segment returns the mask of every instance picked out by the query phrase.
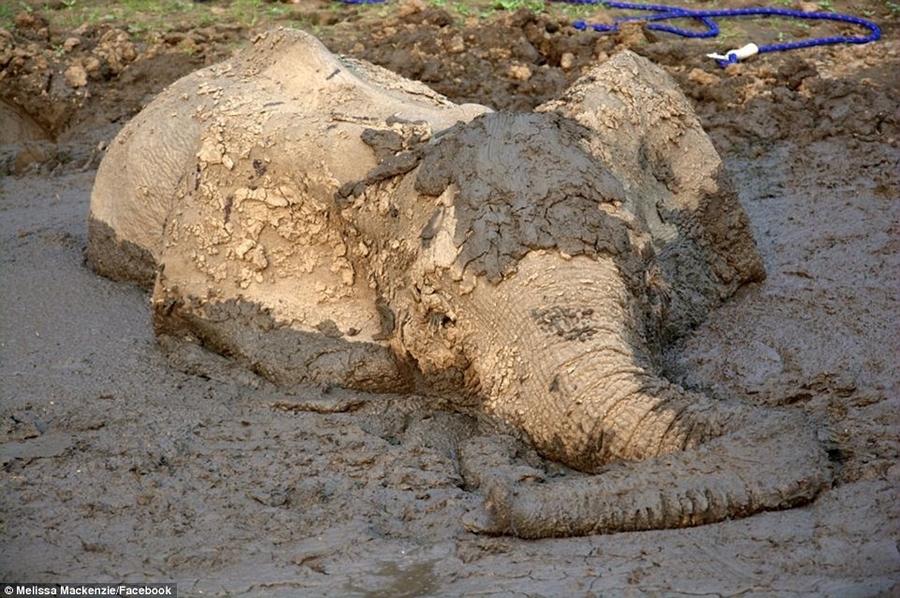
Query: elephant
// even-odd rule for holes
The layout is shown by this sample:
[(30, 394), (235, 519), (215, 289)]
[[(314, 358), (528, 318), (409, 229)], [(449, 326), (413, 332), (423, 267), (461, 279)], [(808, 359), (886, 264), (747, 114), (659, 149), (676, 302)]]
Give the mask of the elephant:
[(174, 83), (123, 128), (100, 164), (91, 199), (87, 259), (98, 273), (149, 288), (156, 333), (200, 344), (239, 362), (278, 385), (311, 383), (380, 392), (428, 389), (514, 429), (545, 458), (584, 473), (544, 479), (510, 474), (501, 465), (473, 475), (486, 500), (462, 522), (469, 531), (526, 538), (556, 537), (693, 526), (809, 503), (832, 482), (833, 471), (813, 423), (797, 410), (763, 407), (686, 390), (663, 377), (657, 356), (745, 285), (762, 282), (766, 275), (748, 221), (719, 157), (683, 94), (661, 68), (627, 50), (596, 66), (561, 95), (530, 113), (497, 112), (475, 104), (456, 105), (423, 85), (362, 61), (332, 55), (312, 35), (281, 28), (266, 33), (229, 61), (200, 70)]

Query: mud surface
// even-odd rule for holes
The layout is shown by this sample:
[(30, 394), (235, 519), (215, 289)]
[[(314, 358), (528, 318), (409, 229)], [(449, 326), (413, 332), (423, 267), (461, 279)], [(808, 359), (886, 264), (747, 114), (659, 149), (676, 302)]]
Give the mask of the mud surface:
[[(459, 518), (482, 498), (462, 488), (453, 446), (481, 424), (437, 408), (431, 397), (370, 395), (311, 387), (274, 392), (222, 361), (201, 378), (168, 361), (153, 336), (145, 291), (98, 277), (83, 265), (89, 194), (101, 152), (122, 125), (174, 78), (228, 55), (252, 36), (255, 29), (216, 11), (213, 23), (181, 27), (177, 14), (164, 32), (141, 36), (114, 19), (78, 27), (59, 26), (50, 2), (16, 18), (15, 27), (0, 34), (0, 244), (0, 506), (0, 579), (24, 581), (177, 581), (183, 595), (345, 595), (349, 596), (480, 595), (593, 595), (892, 596), (900, 592), (900, 392), (897, 282), (900, 278), (900, 46), (897, 15), (883, 2), (833, 3), (838, 10), (871, 11), (886, 33), (879, 43), (763, 56), (723, 72), (701, 55), (711, 50), (777, 39), (780, 28), (756, 24), (734, 27), (741, 37), (716, 43), (648, 38), (640, 28), (611, 37), (573, 31), (557, 16), (499, 12), (481, 20), (410, 5), (384, 10), (332, 9), (324, 2), (301, 3), (283, 24), (308, 26), (333, 49), (383, 64), (460, 101), (474, 101), (500, 108), (528, 109), (560, 93), (585, 67), (626, 46), (664, 65), (690, 96), (740, 192), (769, 276), (728, 303), (667, 356), (668, 373), (692, 389), (801, 410), (820, 423), (838, 469), (836, 486), (808, 507), (691, 529), (532, 542), (475, 536), (464, 531)], [(782, 29), (792, 36), (825, 34), (829, 26), (816, 24), (808, 30)]]

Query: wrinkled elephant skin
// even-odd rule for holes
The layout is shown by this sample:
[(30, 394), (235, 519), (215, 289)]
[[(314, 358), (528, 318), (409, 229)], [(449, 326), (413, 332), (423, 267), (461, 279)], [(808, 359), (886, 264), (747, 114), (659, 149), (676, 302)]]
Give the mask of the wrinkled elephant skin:
[(619, 54), (578, 81), (563, 97), (527, 114), (495, 113), (481, 106), (453, 104), (426, 88), (371, 65), (332, 56), (310, 35), (276, 30), (261, 37), (237, 58), (176, 81), (124, 129), (101, 164), (92, 198), (88, 259), (97, 272), (152, 287), (154, 319), (159, 334), (194, 340), (237, 360), (278, 384), (334, 384), (366, 390), (401, 391), (420, 386), (451, 394), (521, 431), (542, 455), (594, 475), (526, 482), (499, 475), (478, 475), (488, 499), (463, 522), (474, 531), (530, 537), (558, 536), (696, 525), (809, 502), (831, 481), (830, 464), (811, 424), (798, 412), (753, 407), (685, 391), (661, 377), (653, 361), (660, 348), (688, 331), (744, 284), (765, 278), (746, 217), (718, 157), (681, 92), (659, 68), (629, 52)]

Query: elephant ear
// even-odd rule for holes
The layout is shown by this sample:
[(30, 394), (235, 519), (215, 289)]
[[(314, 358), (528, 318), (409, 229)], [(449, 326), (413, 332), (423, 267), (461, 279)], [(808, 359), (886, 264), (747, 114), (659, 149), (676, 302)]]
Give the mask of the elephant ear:
[(688, 101), (672, 78), (656, 65), (629, 51), (623, 51), (579, 79), (560, 99), (544, 103), (536, 111), (560, 114), (576, 121), (592, 132), (589, 146), (596, 157), (605, 162), (624, 186), (626, 198), (623, 207), (641, 221), (650, 233), (657, 258), (658, 282), (668, 299), (667, 313), (655, 314), (661, 342), (679, 337), (704, 320), (709, 312), (744, 284), (764, 280), (765, 272), (747, 218), (721, 160)]

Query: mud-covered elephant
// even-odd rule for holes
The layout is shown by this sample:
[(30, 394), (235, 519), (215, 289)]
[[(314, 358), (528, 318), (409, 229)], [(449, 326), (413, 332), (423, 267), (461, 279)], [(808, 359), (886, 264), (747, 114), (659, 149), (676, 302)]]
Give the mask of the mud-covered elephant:
[(236, 58), (178, 80), (123, 129), (101, 164), (91, 202), (88, 259), (97, 272), (150, 287), (157, 332), (196, 341), (283, 385), (310, 382), (378, 391), (424, 388), (446, 393), (517, 429), (544, 456), (593, 475), (530, 482), (492, 474), (478, 477), (487, 495), (484, 508), (464, 521), (471, 530), (533, 538), (696, 525), (809, 502), (831, 481), (829, 462), (812, 425), (797, 411), (759, 408), (686, 391), (661, 377), (654, 358), (668, 342), (689, 330), (744, 284), (765, 278), (746, 217), (718, 157), (683, 95), (661, 69), (625, 51), (579, 80), (563, 97), (529, 113), (495, 113), (479, 105), (455, 105), (427, 88), (367, 63), (332, 56), (311, 35), (281, 29), (264, 34)]

